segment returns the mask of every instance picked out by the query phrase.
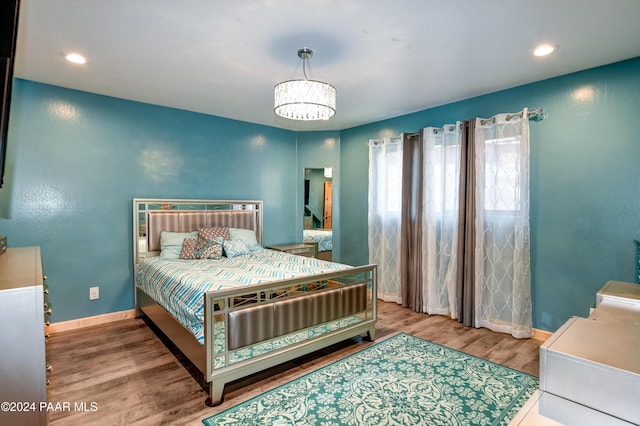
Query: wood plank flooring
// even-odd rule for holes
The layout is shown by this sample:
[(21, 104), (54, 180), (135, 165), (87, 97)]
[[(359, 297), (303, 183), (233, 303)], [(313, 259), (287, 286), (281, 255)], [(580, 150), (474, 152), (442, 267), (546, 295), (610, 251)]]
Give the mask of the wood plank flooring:
[[(335, 345), (329, 348), (227, 385), (225, 389), (224, 403), (217, 407), (206, 407), (204, 402), (208, 394), (201, 374), (168, 342), (157, 333), (142, 319), (128, 319), (105, 325), (58, 333), (49, 338), (47, 345), (47, 362), (53, 366), (53, 372), (49, 373), (48, 402), (61, 409), (49, 413), (49, 422), (53, 425), (201, 425), (202, 419), (364, 348), (372, 343), (355, 338)], [(397, 332), (404, 332), (537, 376), (539, 365), (539, 346), (542, 342), (531, 339), (520, 340), (484, 329), (469, 328), (444, 316), (432, 316), (416, 313), (392, 303), (379, 302), (376, 339), (381, 339)], [(85, 411), (75, 409), (86, 405)]]

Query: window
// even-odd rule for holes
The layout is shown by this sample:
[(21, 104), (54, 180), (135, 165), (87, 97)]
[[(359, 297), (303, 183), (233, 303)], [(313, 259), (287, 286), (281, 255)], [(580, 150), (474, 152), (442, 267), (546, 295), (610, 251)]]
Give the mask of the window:
[(373, 154), (370, 159), (373, 172), (371, 176), (371, 181), (375, 190), (371, 195), (375, 200), (376, 211), (380, 212), (401, 214), (402, 185), (402, 162), (403, 158), (401, 138), (393, 138), (391, 139), (378, 142), (371, 142), (375, 144)]
[(503, 212), (520, 210), (522, 206), (520, 186), (521, 167), (520, 142), (520, 137), (509, 137), (505, 138), (485, 140), (485, 153), (484, 173), (485, 178), (484, 195), (484, 207), (486, 211)]

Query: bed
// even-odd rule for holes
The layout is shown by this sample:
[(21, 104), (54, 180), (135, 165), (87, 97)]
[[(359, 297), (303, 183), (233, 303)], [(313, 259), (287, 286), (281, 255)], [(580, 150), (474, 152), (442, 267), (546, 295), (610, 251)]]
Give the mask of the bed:
[(312, 229), (303, 229), (303, 238), (304, 242), (316, 243), (316, 253), (320, 259), (331, 261), (332, 257), (333, 242), (332, 241), (332, 229)]
[[(136, 304), (138, 311), (162, 331), (202, 373), (209, 386), (207, 405), (219, 405), (223, 399), (224, 386), (230, 382), (360, 334), (371, 340), (375, 339), (377, 272), (376, 265), (354, 267), (262, 248), (262, 201), (148, 199), (133, 199), (133, 248)], [(213, 229), (229, 231), (225, 238), (217, 236), (207, 239), (207, 248), (200, 247), (192, 252), (187, 240), (203, 241), (198, 233)], [(181, 248), (181, 254), (214, 254), (212, 259), (200, 258), (180, 259), (175, 257), (175, 250)], [(224, 247), (224, 257), (217, 256), (218, 242)], [(238, 251), (237, 246), (246, 246)]]

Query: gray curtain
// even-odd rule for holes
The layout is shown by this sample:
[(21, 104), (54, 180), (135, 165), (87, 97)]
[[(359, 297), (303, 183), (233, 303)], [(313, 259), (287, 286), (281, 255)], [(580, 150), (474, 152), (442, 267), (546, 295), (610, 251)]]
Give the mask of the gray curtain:
[[(401, 239), (401, 249), (400, 264), (402, 303), (404, 307), (410, 308), (417, 312), (423, 312), (424, 299), (422, 277), (422, 239), (423, 191), (423, 162), (422, 131), (418, 134), (403, 134), (403, 141)], [(474, 147), (475, 120), (463, 121), (461, 147), (459, 199), (459, 220), (457, 278), (458, 320), (466, 326), (474, 326), (474, 287), (475, 271), (474, 262), (475, 234), (474, 230), (476, 185), (475, 180)]]
[(422, 259), (422, 226), (423, 204), (423, 159), (422, 132), (415, 134), (403, 134), (402, 195), (401, 226), (401, 236), (400, 240), (401, 248), (400, 266), (402, 303), (404, 307), (410, 308), (417, 312), (423, 312)]
[[(520, 114), (501, 114), (489, 120), (474, 119), (462, 122), (459, 138), (460, 152), (458, 195), (457, 247), (453, 248), (455, 275), (447, 284), (451, 302), (451, 314), (468, 327), (486, 327), (496, 331), (509, 332), (515, 337), (529, 337), (531, 333), (529, 276), (528, 187), (529, 153), (528, 114), (526, 109)], [(418, 312), (428, 312), (431, 283), (426, 281), (432, 270), (422, 272), (425, 267), (434, 268), (433, 258), (425, 257), (423, 252), (433, 240), (425, 239), (423, 248), (423, 233), (441, 233), (443, 228), (423, 229), (423, 224), (424, 202), (430, 200), (423, 193), (423, 185), (432, 190), (430, 185), (438, 179), (430, 174), (430, 169), (424, 170), (424, 161), (432, 162), (430, 150), (425, 156), (423, 143), (431, 143), (436, 140), (432, 138), (423, 139), (424, 133), (403, 135), (402, 179), (400, 241), (400, 290), (403, 306)], [(498, 177), (517, 172), (517, 180), (509, 183), (501, 182)], [(498, 199), (501, 204), (487, 209), (487, 203), (492, 200), (487, 193)], [(514, 143), (494, 143), (497, 139), (514, 140)], [(429, 245), (429, 249), (444, 253), (442, 245), (435, 248)], [(451, 205), (449, 218), (456, 208)], [(497, 175), (487, 180), (487, 174)], [(431, 163), (426, 167), (438, 167)], [(423, 182), (425, 175), (430, 181)], [(437, 193), (448, 190), (444, 187)], [(449, 191), (457, 191), (449, 186)]]
[(475, 199), (476, 193), (475, 174), (474, 151), (475, 120), (463, 121), (462, 134), (460, 169), (459, 200), (459, 218), (458, 253), (457, 294), (459, 321), (466, 326), (474, 326), (475, 286), (475, 254)]

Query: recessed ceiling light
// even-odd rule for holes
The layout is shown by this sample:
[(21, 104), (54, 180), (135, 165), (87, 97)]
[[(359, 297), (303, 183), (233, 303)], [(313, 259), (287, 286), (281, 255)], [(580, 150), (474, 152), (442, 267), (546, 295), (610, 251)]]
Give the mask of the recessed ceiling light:
[(553, 45), (549, 44), (541, 44), (535, 48), (534, 53), (533, 51), (534, 56), (535, 56), (539, 57), (548, 55), (555, 51), (557, 47)]
[(65, 56), (65, 58), (69, 61), (73, 63), (80, 64), (85, 64), (86, 60), (83, 56), (79, 54), (72, 53)]

